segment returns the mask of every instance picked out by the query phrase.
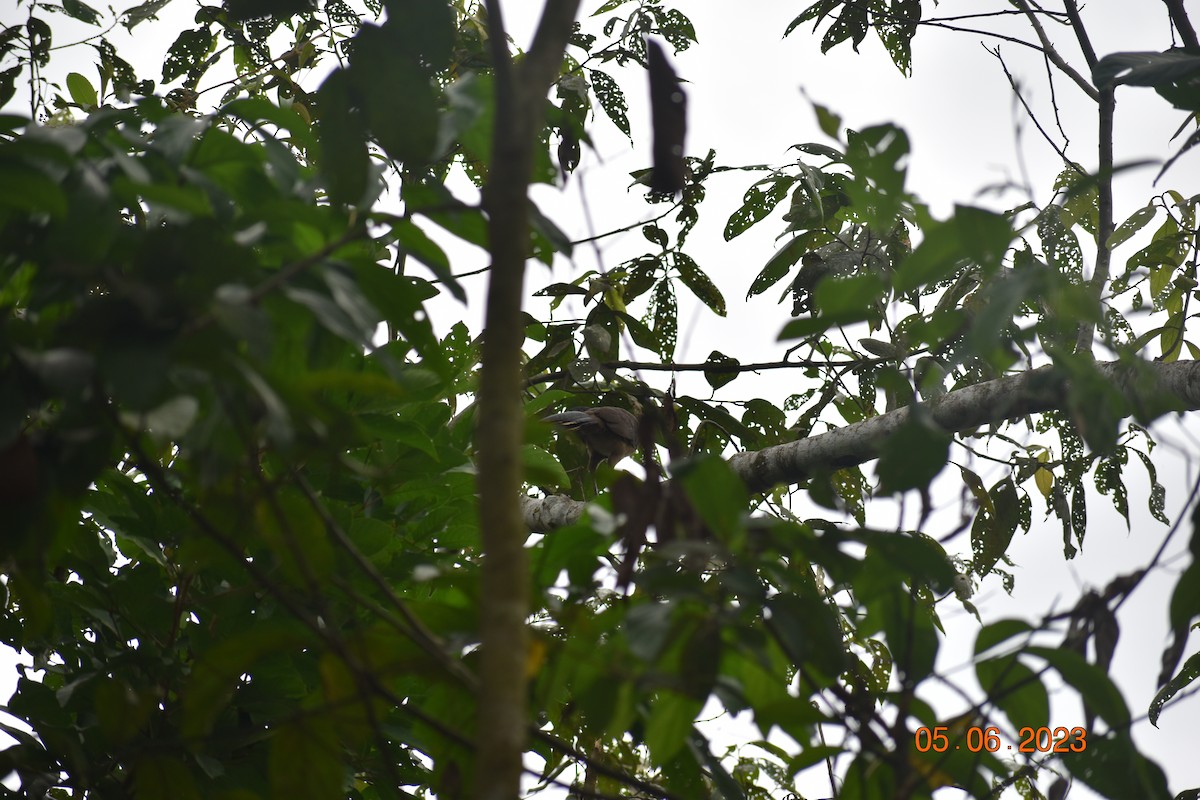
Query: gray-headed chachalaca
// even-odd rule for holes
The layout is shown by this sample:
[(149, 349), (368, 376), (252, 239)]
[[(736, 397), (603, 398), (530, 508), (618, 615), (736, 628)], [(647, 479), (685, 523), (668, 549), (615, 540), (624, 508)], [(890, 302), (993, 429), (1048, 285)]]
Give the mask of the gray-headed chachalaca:
[(574, 432), (588, 449), (589, 453), (588, 471), (592, 473), (595, 489), (595, 470), (601, 462), (606, 460), (613, 466), (637, 449), (638, 435), (638, 418), (627, 410), (611, 406), (582, 407), (546, 416), (544, 420)]

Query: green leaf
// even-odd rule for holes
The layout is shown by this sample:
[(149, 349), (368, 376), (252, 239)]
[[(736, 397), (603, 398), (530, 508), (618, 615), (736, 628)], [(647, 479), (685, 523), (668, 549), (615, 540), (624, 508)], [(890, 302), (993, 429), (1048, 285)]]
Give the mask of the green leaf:
[(868, 8), (866, 3), (848, 2), (843, 7), (837, 18), (831, 25), (822, 39), (821, 48), (822, 53), (828, 52), (831, 48), (844, 41), (850, 39), (856, 52), (859, 46), (865, 37), (868, 27)]
[(1008, 717), (1013, 728), (1029, 726), (1035, 729), (1049, 725), (1050, 706), (1047, 690), (1035, 672), (1012, 656), (978, 661), (975, 666), (976, 676), (982, 689)]
[(1088, 730), (1085, 748), (1066, 757), (1064, 763), (1072, 774), (1102, 797), (1118, 800), (1133, 798), (1148, 800), (1172, 800), (1166, 778), (1160, 767), (1140, 753), (1127, 733), (1109, 733), (1103, 737)]
[(807, 669), (817, 669), (825, 680), (832, 680), (847, 669), (850, 663), (841, 627), (840, 615), (814, 590), (803, 594), (783, 593), (773, 596), (766, 604), (769, 615), (768, 627), (778, 638), (792, 662)]
[[(1081, 699), (1111, 727), (1120, 730), (1125, 730), (1130, 723), (1129, 710), (1121, 693), (1104, 670), (1086, 660), (1082, 655), (1070, 650), (1030, 645), (1025, 648), (1025, 652), (1043, 658), (1061, 675), (1065, 682), (1079, 692)], [(1089, 749), (1092, 744), (1089, 737)]]
[(615, 81), (608, 75), (598, 70), (590, 70), (588, 74), (594, 91), (601, 107), (609, 118), (626, 136), (631, 138), (629, 121), (627, 116), (628, 108), (624, 95)]
[(925, 418), (929, 415), (913, 413), (885, 440), (882, 447), (877, 471), (880, 479), (880, 492), (893, 493), (919, 488), (926, 488), (947, 463), (952, 437)]
[(980, 209), (959, 205), (950, 219), (926, 229), (924, 239), (907, 259), (902, 262), (893, 280), (897, 291), (902, 293), (945, 279), (957, 268), (964, 257), (991, 270), (998, 267), (1014, 234), (1010, 224), (1002, 215)]
[(978, 633), (974, 647), (974, 656), (979, 657), (996, 646), (1018, 636), (1026, 636), (1033, 630), (1027, 621), (1016, 619), (1006, 619), (984, 626)]
[(878, 533), (864, 530), (860, 535), (861, 540), (869, 546), (868, 558), (881, 557), (893, 569), (899, 571), (912, 580), (930, 584), (936, 592), (949, 591), (953, 586), (957, 573), (944, 548), (935, 540), (923, 534)]
[(1095, 64), (1092, 71), (1093, 81), (1097, 87), (1104, 88), (1121, 84), (1141, 86), (1158, 86), (1166, 84), (1181, 82), (1200, 73), (1200, 56), (1179, 50), (1164, 52), (1133, 52), (1113, 53), (1103, 57)]
[[(1169, 619), (1172, 630), (1186, 630), (1200, 614), (1200, 561), (1193, 561), (1182, 573), (1174, 588), (1169, 605)], [(1197, 538), (1195, 532), (1192, 537)]]
[(878, 273), (868, 273), (846, 277), (828, 278), (819, 282), (814, 293), (814, 302), (821, 315), (835, 321), (851, 321), (867, 318), (886, 288), (883, 278)]
[(784, 277), (809, 248), (809, 240), (805, 237), (793, 237), (779, 250), (771, 257), (752, 283), (747, 293), (747, 299), (764, 292)]
[(0, 194), (0, 208), (6, 207), (28, 212), (43, 212), (55, 217), (65, 216), (68, 208), (66, 195), (61, 186), (43, 172), (31, 165), (8, 158), (0, 159), (0, 182), (5, 188)]
[(975, 558), (974, 569), (979, 576), (987, 575), (1006, 552), (1020, 520), (1020, 506), (1015, 486), (1009, 478), (994, 485), (989, 494), (991, 507), (981, 506), (976, 515), (971, 534), (973, 554)]
[(794, 176), (779, 175), (763, 180), (751, 186), (745, 193), (742, 206), (731, 215), (724, 228), (724, 237), (727, 242), (740, 235), (767, 216), (787, 195), (791, 188), (798, 179)]
[[(216, 36), (209, 27), (201, 27), (196, 29), (182, 32), (171, 46), (164, 60), (162, 82), (166, 85), (187, 72), (186, 87), (193, 88), (207, 65), (208, 58), (215, 48), (217, 43)], [(127, 27), (133, 27), (128, 22)]]
[(67, 88), (73, 100), (86, 110), (97, 107), (97, 96), (96, 91), (86, 77), (76, 72), (70, 72), (66, 79)]
[(726, 305), (723, 295), (707, 275), (692, 258), (681, 251), (676, 251), (674, 255), (674, 265), (683, 283), (691, 290), (694, 295), (719, 316), (726, 317)]
[(57, 348), (38, 352), (14, 347), (15, 354), (22, 364), (33, 373), (50, 389), (66, 395), (78, 394), (91, 382), (95, 369), (95, 359), (90, 353), (76, 348)]
[(661, 357), (668, 360), (673, 357), (675, 349), (678, 330), (678, 312), (673, 285), (670, 281), (664, 280), (657, 284), (653, 298), (653, 329), (658, 342), (658, 350)]
[(664, 602), (646, 602), (635, 606), (625, 615), (622, 627), (622, 631), (632, 654), (645, 661), (655, 660), (666, 645), (671, 629), (673, 609), (671, 604)]
[(299, 800), (336, 800), (345, 796), (343, 785), (346, 778), (341, 763), (341, 751), (332, 728), (320, 719), (303, 718), (283, 726), (272, 736), (268, 764), (268, 773), (273, 796), (292, 798)]
[(323, 581), (333, 570), (333, 550), (322, 519), (308, 501), (297, 493), (287, 492), (267, 501), (260, 502), (255, 510), (255, 528), (275, 554), (285, 578), (295, 586), (311, 588), (315, 582)]
[(149, 754), (139, 758), (134, 766), (132, 779), (133, 789), (132, 793), (135, 800), (169, 800), (174, 797), (183, 800), (200, 800), (201, 796), (191, 771), (182, 761), (177, 758), (162, 754)]
[(545, 450), (532, 444), (524, 444), (521, 451), (521, 461), (527, 480), (539, 486), (561, 489), (569, 487), (571, 482), (569, 477), (559, 462)]
[(744, 482), (734, 474), (727, 462), (722, 459), (711, 457), (699, 457), (674, 465), (673, 474), (684, 485), (694, 507), (710, 528), (723, 540), (727, 541), (742, 529), (749, 499)]
[[(737, 371), (718, 371), (706, 369), (704, 374), (707, 381), (713, 389), (718, 389), (727, 384), (739, 376)], [(704, 364), (735, 367), (741, 363), (736, 359), (714, 350), (710, 354)]]
[(368, 177), (369, 159), (366, 140), (367, 130), (363, 115), (351, 98), (353, 82), (348, 72), (336, 68), (325, 80), (318, 91), (321, 114), (318, 132), (321, 147), (320, 166), (331, 198), (335, 203), (352, 204), (359, 202), (366, 193)]
[(915, 685), (920, 682), (932, 672), (938, 649), (938, 634), (934, 627), (930, 610), (909, 593), (902, 591), (891, 591), (880, 595), (870, 606), (871, 613), (881, 619), (888, 646), (893, 656), (895, 665), (905, 680)]
[(1113, 231), (1107, 239), (1106, 246), (1111, 250), (1121, 245), (1139, 231), (1154, 218), (1157, 208), (1155, 204), (1152, 202), (1135, 212)]
[(388, 155), (397, 160), (412, 165), (420, 164), (431, 157), (438, 138), (438, 121), (437, 100), (429, 78), (416, 61), (407, 56), (393, 33), (397, 28), (390, 24), (386, 29), (365, 23), (355, 37), (350, 59), (350, 74), (371, 132)]
[(95, 9), (80, 0), (63, 0), (63, 9), (68, 15), (85, 23), (91, 25), (97, 25), (100, 21), (100, 15)]
[(251, 124), (264, 120), (290, 132), (292, 141), (306, 149), (313, 145), (314, 141), (310, 124), (298, 113), (292, 109), (279, 106), (263, 97), (238, 98), (222, 107), (222, 113), (239, 118)]
[(841, 117), (833, 112), (825, 106), (813, 102), (814, 112), (817, 118), (819, 128), (827, 136), (834, 139), (839, 138), (842, 122)]
[(432, 75), (444, 69), (450, 62), (455, 44), (456, 22), (454, 7), (443, 0), (383, 0), (388, 13), (384, 28), (395, 40), (397, 49)]
[(311, 645), (311, 641), (296, 623), (276, 620), (262, 620), (246, 629), (221, 639), (197, 654), (195, 665), (181, 692), (181, 730), (185, 736), (195, 738), (207, 736), (231, 698), (235, 687), (241, 676), (249, 672), (259, 661), (272, 655)]
[(1175, 695), (1200, 679), (1200, 654), (1192, 654), (1184, 664), (1183, 668), (1166, 683), (1159, 691), (1149, 706), (1148, 717), (1151, 723), (1156, 727), (1158, 719), (1164, 707)]
[(650, 710), (645, 729), (645, 742), (655, 763), (664, 764), (670, 761), (684, 746), (693, 727), (694, 720), (703, 707), (703, 702), (672, 691), (662, 690), (650, 705)]

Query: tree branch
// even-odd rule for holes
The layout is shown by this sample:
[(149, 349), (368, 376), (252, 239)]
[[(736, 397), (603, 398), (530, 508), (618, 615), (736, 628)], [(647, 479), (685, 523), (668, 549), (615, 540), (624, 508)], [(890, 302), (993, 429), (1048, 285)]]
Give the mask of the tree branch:
[[(735, 454), (728, 460), (731, 467), (752, 491), (764, 492), (777, 485), (791, 485), (806, 480), (814, 470), (848, 468), (877, 459), (883, 441), (910, 418), (911, 407), (904, 407), (836, 430), (758, 451)], [(1062, 372), (1050, 365), (1030, 371), (992, 380), (949, 393), (927, 407), (934, 422), (946, 432), (958, 432), (1066, 407), (1069, 385)], [(1097, 363), (1096, 369), (1132, 401), (1148, 395), (1176, 397), (1185, 410), (1200, 410), (1200, 361), (1182, 361), (1173, 363), (1145, 362), (1135, 376), (1129, 365), (1116, 362)], [(587, 504), (558, 495), (541, 498), (525, 497), (521, 498), (526, 524), (531, 531), (544, 532), (575, 522)], [(1153, 376), (1147, 387), (1146, 370)]]
[(492, 266), (487, 297), (476, 440), (483, 563), (480, 612), (481, 652), (481, 683), (474, 776), (476, 800), (511, 800), (519, 796), (528, 712), (526, 706), (527, 617), (529, 605), (529, 570), (524, 544), (527, 536), (518, 502), (521, 483), (520, 445), (523, 426), (520, 359), (525, 330), (521, 320), (525, 262), (529, 248), (528, 186), (531, 178), (536, 136), (541, 123), (546, 94), (559, 69), (580, 0), (546, 0), (534, 41), (524, 61), (516, 68), (510, 59), (499, 0), (487, 0), (489, 34), (495, 68), (495, 122), (487, 182), (483, 190)]
[[(1115, 113), (1115, 87), (1109, 86), (1096, 94), (1099, 105), (1098, 116), (1098, 166), (1097, 170), (1098, 192), (1097, 251), (1095, 267), (1090, 282), (1094, 299), (1099, 308), (1101, 304), (1105, 285), (1109, 278), (1111, 266), (1111, 253), (1107, 241), (1114, 229), (1112, 184), (1113, 178), (1113, 125)], [(1095, 67), (1098, 59), (1081, 17), (1075, 0), (1063, 0), (1072, 27), (1090, 69)], [(1076, 352), (1091, 353), (1094, 346), (1095, 325), (1089, 322), (1081, 325), (1076, 344)]]
[(1049, 39), (1036, 14), (1030, 7), (1027, 0), (1014, 0), (1017, 6), (1025, 13), (1041, 44), (1044, 53), (1063, 73), (1069, 77), (1090, 97), (1094, 100), (1099, 100), (1099, 93), (1089, 80), (1083, 76), (1066, 62), (1058, 52)]
[(1163, 0), (1168, 9), (1171, 20), (1182, 41), (1187, 49), (1194, 52), (1200, 51), (1200, 42), (1188, 16), (1182, 0)]

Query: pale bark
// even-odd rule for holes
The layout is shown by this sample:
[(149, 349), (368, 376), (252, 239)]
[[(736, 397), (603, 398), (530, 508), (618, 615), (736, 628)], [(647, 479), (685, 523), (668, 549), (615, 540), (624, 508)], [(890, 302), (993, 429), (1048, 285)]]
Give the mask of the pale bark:
[[(878, 457), (885, 438), (908, 420), (912, 409), (905, 407), (838, 429), (793, 442), (756, 451), (736, 454), (728, 460), (732, 468), (753, 491), (765, 491), (777, 485), (793, 485), (806, 479), (814, 470), (843, 468), (860, 465)], [(933, 422), (947, 432), (959, 433), (1047, 411), (1066, 410), (1069, 386), (1058, 371), (1049, 366), (997, 379), (950, 392), (927, 406)], [(1183, 361), (1172, 363), (1146, 363), (1138, 384), (1126, 367), (1115, 362), (1096, 364), (1097, 369), (1136, 405), (1138, 397), (1146, 397), (1148, 393), (1174, 396), (1183, 410), (1200, 410), (1200, 362)], [(535, 532), (547, 532), (578, 520), (587, 504), (559, 496), (522, 499), (526, 527)]]

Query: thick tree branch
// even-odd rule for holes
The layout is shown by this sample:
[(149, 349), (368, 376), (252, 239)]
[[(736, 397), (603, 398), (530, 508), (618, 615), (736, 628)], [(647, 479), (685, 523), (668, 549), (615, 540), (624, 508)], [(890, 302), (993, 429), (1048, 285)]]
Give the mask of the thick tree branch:
[(474, 796), (477, 800), (514, 800), (519, 796), (527, 719), (526, 696), (527, 637), (525, 624), (529, 605), (529, 570), (524, 547), (526, 532), (518, 502), (521, 480), (520, 452), (522, 423), (520, 358), (525, 333), (521, 318), (525, 261), (529, 251), (528, 188), (531, 179), (534, 147), (547, 92), (559, 69), (578, 6), (578, 0), (547, 0), (531, 49), (518, 67), (510, 59), (499, 0), (486, 0), (495, 73), (495, 121), (488, 178), (483, 193), (492, 263), (487, 299), (479, 395), (479, 425), (476, 436), (483, 563), (480, 614), (481, 647), (480, 692)]
[(1200, 42), (1187, 14), (1183, 0), (1164, 0), (1169, 12), (1171, 20), (1185, 47), (1192, 52), (1200, 51)]
[[(815, 470), (854, 467), (877, 458), (885, 439), (908, 420), (912, 409), (905, 407), (861, 422), (801, 440), (757, 451), (735, 454), (728, 463), (753, 491), (764, 491), (781, 484), (793, 485), (804, 480)], [(1047, 366), (1025, 373), (1004, 377), (951, 392), (927, 407), (934, 422), (946, 432), (960, 432), (1037, 413), (1066, 409), (1069, 386), (1059, 369)], [(1184, 361), (1171, 363), (1145, 363), (1135, 376), (1127, 366), (1113, 361), (1096, 365), (1096, 369), (1133, 402), (1148, 395), (1176, 397), (1185, 410), (1200, 410), (1200, 362)], [(586, 504), (559, 496), (521, 499), (528, 529), (542, 533), (578, 520)], [(1154, 376), (1147, 382), (1146, 369)]]

